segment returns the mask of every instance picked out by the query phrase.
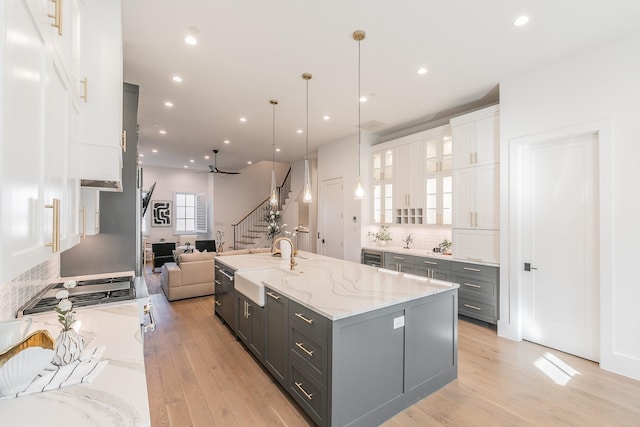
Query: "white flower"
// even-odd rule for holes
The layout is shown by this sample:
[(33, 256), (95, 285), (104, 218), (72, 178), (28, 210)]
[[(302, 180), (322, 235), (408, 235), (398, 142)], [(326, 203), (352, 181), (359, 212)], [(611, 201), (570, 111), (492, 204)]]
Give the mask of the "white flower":
[(77, 282), (73, 280), (69, 280), (69, 281), (64, 282), (63, 287), (67, 289), (75, 287), (77, 284)]
[(57, 292), (55, 296), (57, 300), (65, 299), (69, 297), (69, 292), (65, 289)]
[(58, 303), (57, 308), (61, 311), (66, 312), (70, 311), (72, 307), (72, 302), (67, 299), (63, 299)]

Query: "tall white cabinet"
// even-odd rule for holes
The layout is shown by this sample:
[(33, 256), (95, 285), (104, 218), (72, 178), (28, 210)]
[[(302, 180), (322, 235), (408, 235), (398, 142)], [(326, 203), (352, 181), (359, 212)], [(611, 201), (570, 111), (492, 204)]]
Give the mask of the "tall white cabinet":
[(451, 119), (453, 143), (453, 226), (452, 236), (454, 256), (460, 258), (495, 263), (499, 262), (499, 116), (499, 106), (493, 106)]
[(100, 3), (115, 4), (120, 11), (119, 1), (97, 2), (78, 0), (66, 0), (59, 2), (39, 0), (13, 0), (0, 3), (0, 192), (1, 200), (0, 219), (2, 238), (0, 242), (0, 264), (1, 280), (5, 282), (79, 243), (80, 179), (79, 165), (86, 159), (79, 157), (78, 142), (79, 128), (83, 122), (81, 116), (82, 88), (80, 84), (81, 58), (81, 28), (91, 28), (92, 22), (83, 18), (83, 10), (87, 4)]

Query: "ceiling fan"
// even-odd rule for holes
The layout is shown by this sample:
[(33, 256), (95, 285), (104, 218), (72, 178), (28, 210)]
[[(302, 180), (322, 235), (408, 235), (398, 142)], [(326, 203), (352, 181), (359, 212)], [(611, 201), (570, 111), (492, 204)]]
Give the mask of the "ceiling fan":
[(214, 154), (214, 165), (209, 165), (209, 172), (211, 173), (232, 174), (240, 174), (240, 172), (231, 172), (219, 170), (217, 167), (217, 153), (220, 151), (217, 149), (213, 149), (215, 150), (212, 150)]

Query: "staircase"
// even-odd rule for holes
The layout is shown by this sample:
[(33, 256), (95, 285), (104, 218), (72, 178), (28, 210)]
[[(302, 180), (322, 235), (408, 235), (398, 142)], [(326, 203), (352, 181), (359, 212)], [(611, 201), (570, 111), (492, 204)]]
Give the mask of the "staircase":
[[(258, 247), (262, 242), (266, 240), (266, 235), (268, 224), (264, 217), (268, 209), (272, 209), (268, 198), (263, 201), (237, 223), (232, 225), (234, 232), (234, 236), (233, 249), (241, 249)], [(290, 167), (281, 186), (277, 187), (278, 201), (276, 209), (282, 212), (285, 206), (291, 191), (291, 169)]]

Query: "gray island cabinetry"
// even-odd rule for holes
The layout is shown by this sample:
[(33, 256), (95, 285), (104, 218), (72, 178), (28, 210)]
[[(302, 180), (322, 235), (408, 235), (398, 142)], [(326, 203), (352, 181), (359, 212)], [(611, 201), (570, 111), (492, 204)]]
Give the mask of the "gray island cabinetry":
[[(457, 340), (458, 284), (389, 272), (371, 267), (312, 254), (301, 253), (295, 271), (279, 279), (264, 279), (264, 359), (257, 358), (318, 426), (366, 426), (377, 425), (457, 378)], [(289, 270), (276, 258), (256, 254), (227, 257), (222, 262), (232, 270), (241, 271), (268, 267)], [(236, 331), (241, 338), (247, 329), (242, 319), (243, 305), (238, 305)], [(239, 290), (238, 304), (245, 300)]]

